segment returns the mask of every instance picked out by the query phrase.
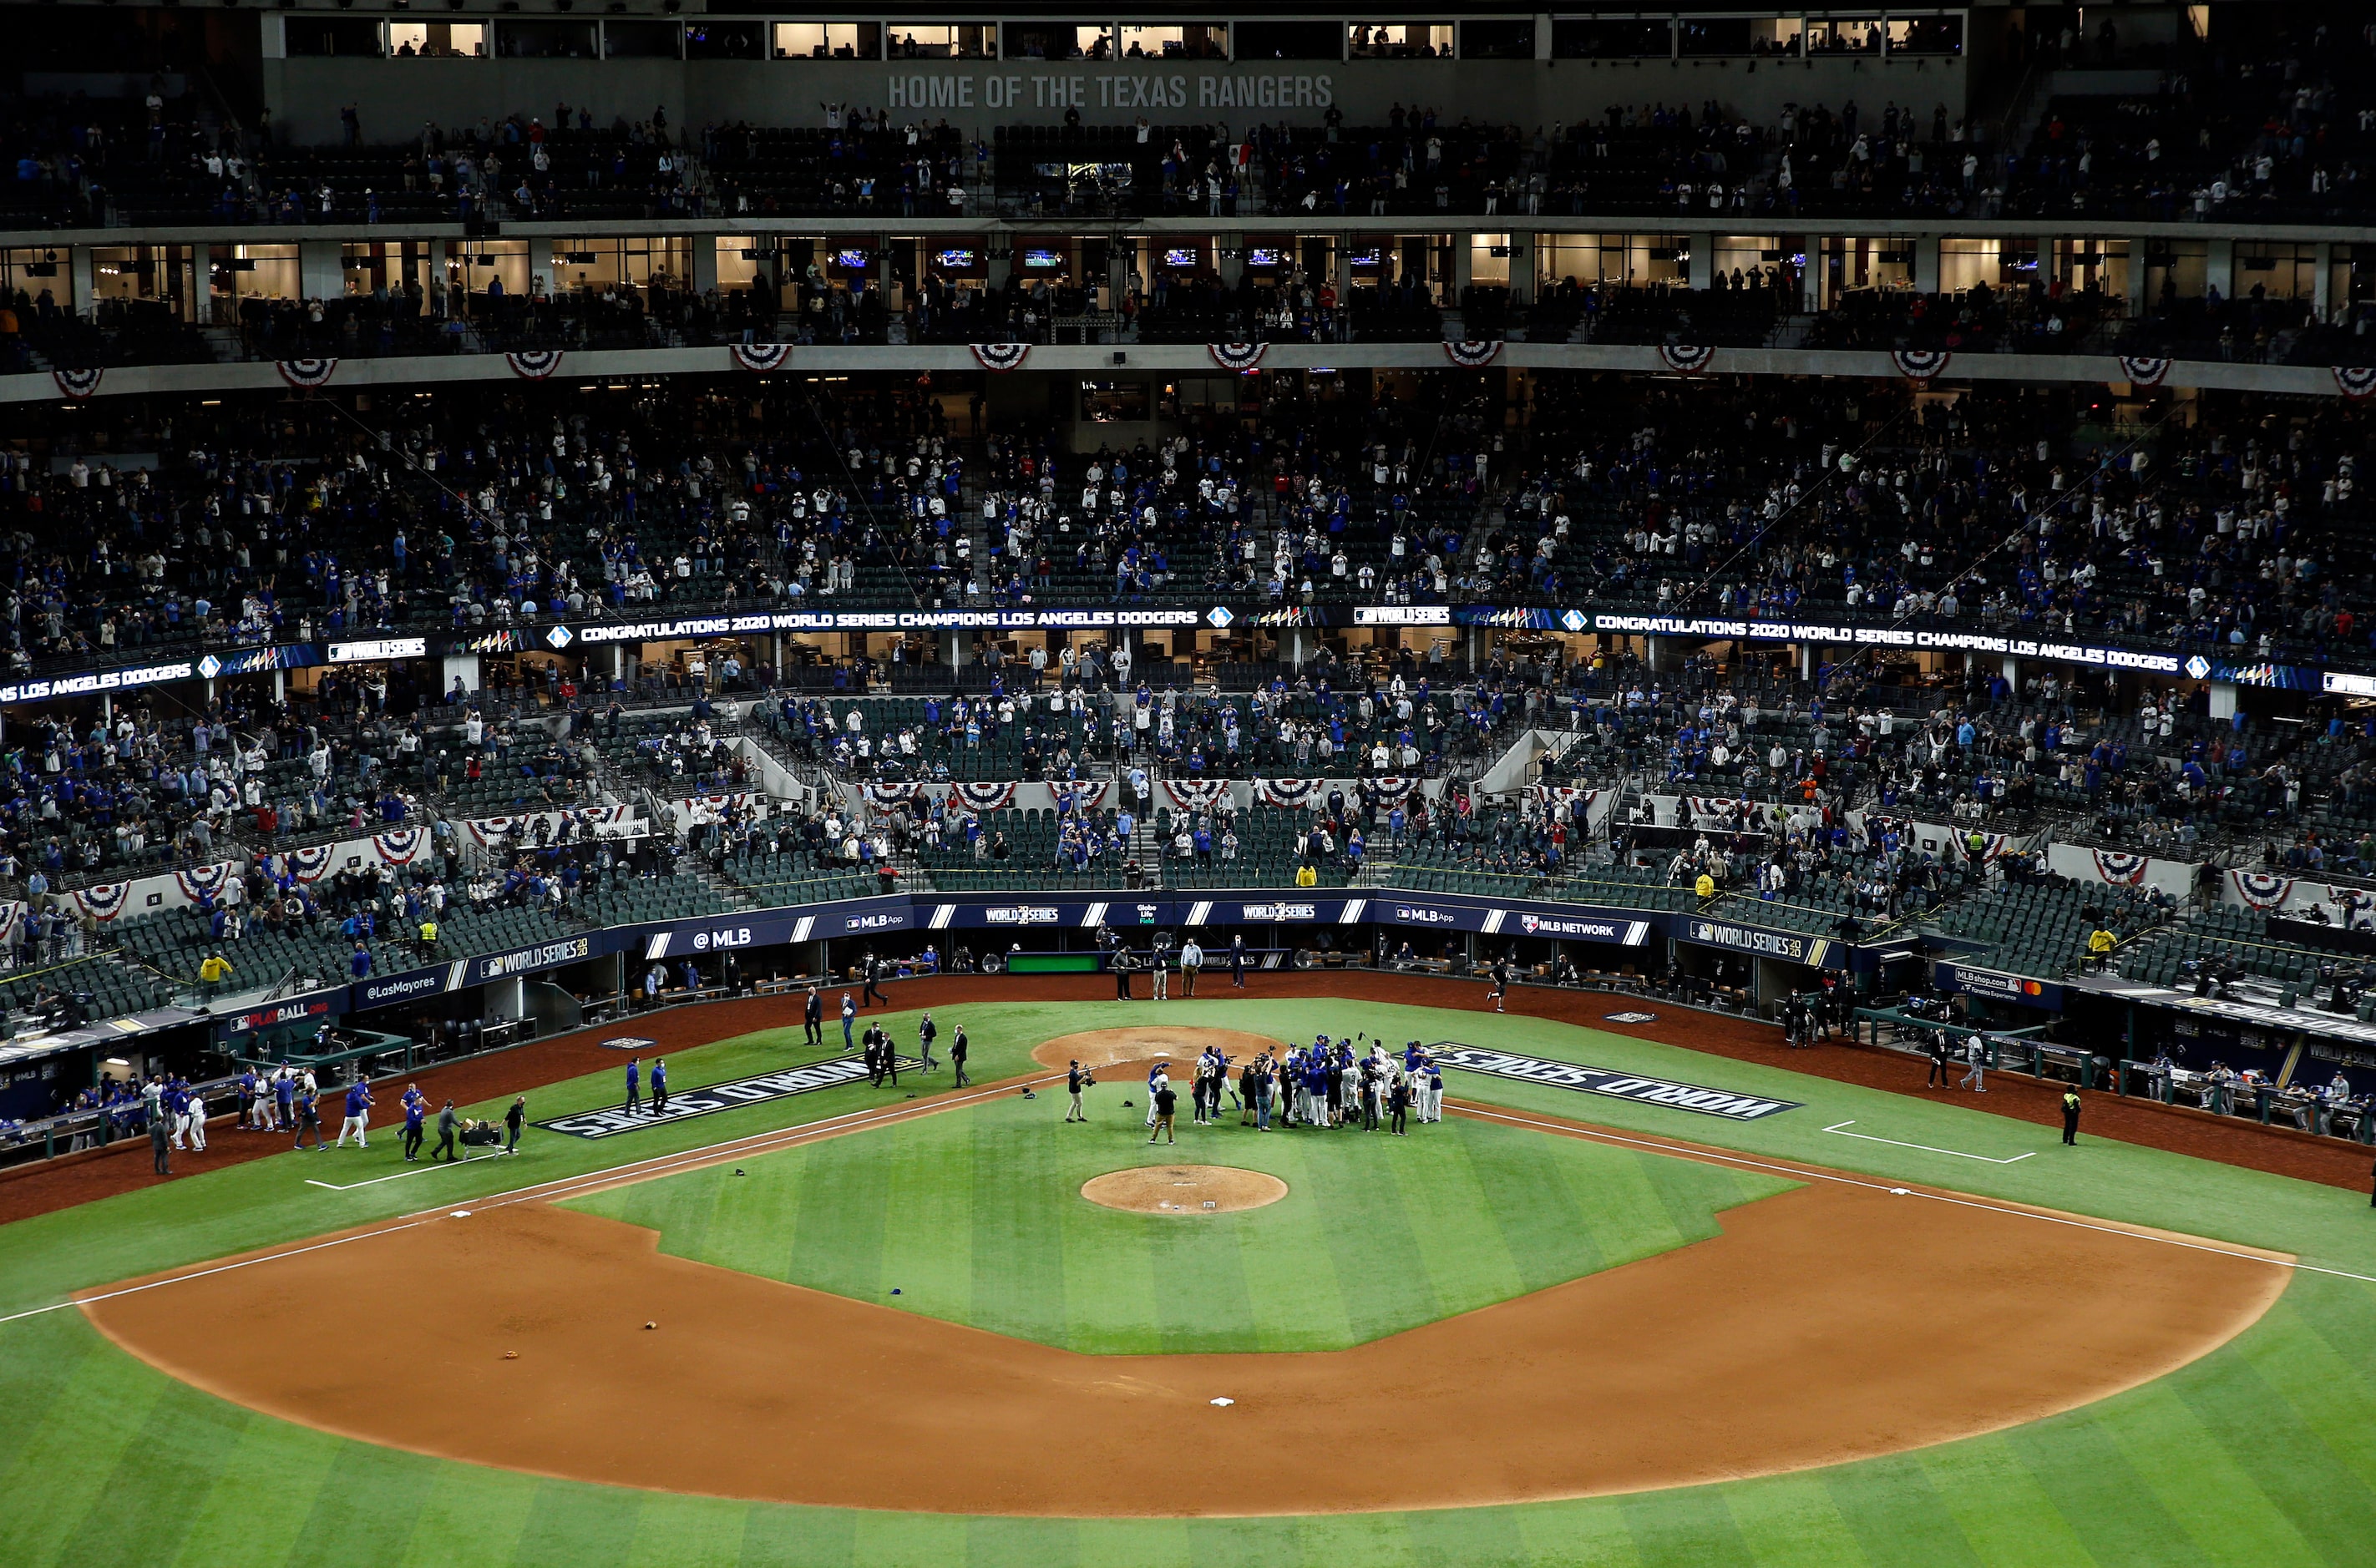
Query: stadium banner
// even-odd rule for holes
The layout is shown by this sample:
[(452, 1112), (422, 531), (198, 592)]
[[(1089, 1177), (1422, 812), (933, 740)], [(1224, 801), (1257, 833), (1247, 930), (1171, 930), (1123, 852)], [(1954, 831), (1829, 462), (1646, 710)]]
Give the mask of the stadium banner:
[(1680, 942), (1812, 967), (1845, 968), (1847, 956), (1847, 944), (1812, 934), (1776, 930), (1687, 916), (1675, 923), (1671, 934)]
[(1802, 1107), (1802, 1103), (1741, 1094), (1689, 1083), (1648, 1077), (1587, 1065), (1483, 1049), (1455, 1041), (1435, 1041), (1427, 1049), (1439, 1066), (1667, 1107), (1745, 1123)]
[(1258, 368), (1269, 346), (1265, 343), (1209, 343), (1207, 347), (1209, 355), (1217, 366), (1236, 374), (1244, 374)]
[(2064, 1009), (2064, 990), (2059, 983), (1942, 960), (1934, 966), (1934, 981), (1942, 992), (1961, 993), (2058, 1013)]
[(104, 375), (103, 368), (83, 369), (52, 369), (52, 378), (61, 396), (71, 402), (88, 399), (98, 391)]
[(1705, 370), (1717, 350), (1711, 345), (1661, 344), (1658, 350), (1662, 362), (1669, 370), (1687, 375), (1696, 374)]
[(342, 986), (263, 1004), (249, 1011), (230, 1016), (221, 1022), (224, 1035), (238, 1035), (282, 1026), (319, 1021), (326, 1023), (333, 1015), (346, 1012), (350, 987)]
[(941, 897), (926, 904), (920, 896), (917, 908), (926, 930), (955, 930), (1094, 929), (1099, 926), (1148, 926), (1172, 923), (1184, 906), (1158, 899), (1084, 900), (1016, 894), (986, 898)]
[(505, 357), (513, 373), (521, 379), (542, 380), (550, 378), (559, 368), (564, 357), (564, 351), (557, 350), (530, 350), (508, 352)]
[[(665, 1110), (627, 1111), (618, 1108), (577, 1113), (533, 1123), (541, 1129), (586, 1139), (599, 1139), (840, 1086), (865, 1079), (868, 1071), (861, 1057), (847, 1056), (702, 1087), (670, 1092)], [(900, 1057), (897, 1065), (904, 1071), (921, 1071), (921, 1060)]]

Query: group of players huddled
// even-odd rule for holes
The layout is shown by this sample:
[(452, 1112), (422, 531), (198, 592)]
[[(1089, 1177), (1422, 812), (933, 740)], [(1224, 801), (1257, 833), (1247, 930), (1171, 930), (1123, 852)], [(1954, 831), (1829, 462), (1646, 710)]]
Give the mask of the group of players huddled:
[[(1355, 1127), (1406, 1135), (1412, 1117), (1422, 1124), (1442, 1120), (1443, 1083), (1441, 1069), (1419, 1040), (1410, 1040), (1398, 1054), (1363, 1034), (1334, 1040), (1323, 1033), (1309, 1046), (1290, 1047), (1277, 1056), (1266, 1047), (1241, 1065), (1216, 1044), (1200, 1052), (1188, 1076), (1194, 1125), (1222, 1125), (1228, 1101), (1239, 1111), (1239, 1125), (1265, 1133), (1278, 1127)], [(1148, 1070), (1146, 1116), (1151, 1139), (1170, 1141), (1178, 1095), (1170, 1058), (1158, 1058)], [(1087, 1121), (1081, 1093), (1095, 1083), (1089, 1072), (1075, 1061), (1068, 1076), (1070, 1103), (1065, 1121)]]

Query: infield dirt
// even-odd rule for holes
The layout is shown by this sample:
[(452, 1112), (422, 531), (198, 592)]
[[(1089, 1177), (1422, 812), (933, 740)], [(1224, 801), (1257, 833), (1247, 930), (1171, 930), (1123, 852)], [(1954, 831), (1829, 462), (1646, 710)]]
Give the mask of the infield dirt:
[[(619, 1485), (790, 1503), (959, 1514), (1066, 1516), (1301, 1514), (1473, 1505), (1671, 1487), (1841, 1463), (1985, 1432), (2077, 1407), (2169, 1372), (2242, 1331), (2284, 1290), (2280, 1264), (1978, 1202), (1943, 1203), (1858, 1182), (1819, 1182), (1722, 1213), (1720, 1237), (1338, 1352), (1087, 1356), (662, 1254), (654, 1232), (537, 1201), (504, 1202), (83, 1305), (109, 1337), (169, 1373), (236, 1403), (355, 1439), (482, 1465)], [(1298, 1455), (1308, 1480), (1283, 1487), (1182, 1489), (1182, 1458), (1196, 1453)], [(338, 1354), (291, 1356), (335, 1324)]]

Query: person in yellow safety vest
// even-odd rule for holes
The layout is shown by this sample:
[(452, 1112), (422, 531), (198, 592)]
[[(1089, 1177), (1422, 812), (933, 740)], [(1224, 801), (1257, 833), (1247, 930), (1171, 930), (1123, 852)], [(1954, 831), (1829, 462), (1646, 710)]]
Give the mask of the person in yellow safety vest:
[(1296, 874), (1296, 885), (1300, 887), (1316, 887), (1317, 880), (1316, 868), (1307, 862), (1300, 865)]
[(434, 949), (438, 934), (438, 924), (433, 916), (424, 915), (420, 924), (418, 933), (419, 947), (424, 956)]
[(222, 981), (233, 972), (232, 966), (220, 955), (210, 954), (198, 966), (198, 976), (203, 991), (210, 996), (219, 989)]
[(2091, 932), (2087, 940), (2087, 952), (2091, 966), (2097, 972), (2102, 972), (2108, 966), (2109, 958), (2116, 944), (2117, 940), (2113, 932), (2104, 926), (2097, 926)]
[(1716, 893), (1716, 885), (1711, 874), (1704, 872), (1696, 878), (1694, 888), (1697, 897), (1704, 901), (1712, 898)]

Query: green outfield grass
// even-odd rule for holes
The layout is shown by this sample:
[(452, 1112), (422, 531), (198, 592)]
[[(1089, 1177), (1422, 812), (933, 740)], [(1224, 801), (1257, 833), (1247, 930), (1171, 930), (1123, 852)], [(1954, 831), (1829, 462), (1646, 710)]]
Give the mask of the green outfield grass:
[(1114, 1353), (1337, 1349), (1716, 1235), (1717, 1211), (1792, 1186), (1778, 1178), (1455, 1117), (1401, 1138), (1346, 1129), (1261, 1134), (1236, 1125), (1188, 1132), (1198, 1158), (1273, 1173), (1290, 1188), (1279, 1203), (1240, 1213), (1182, 1218), (1120, 1213), (1082, 1199), (1081, 1183), (1110, 1170), (1171, 1162), (1183, 1146), (1149, 1145), (1139, 1114), (1119, 1108), (1128, 1087), (1099, 1087), (1099, 1120), (1069, 1126), (1048, 1114), (1049, 1100), (1007, 1099), (576, 1199), (575, 1206), (659, 1231), (664, 1252), (1079, 1351)]
[[(0, 1564), (840, 1564), (1223, 1565), (1266, 1563), (1956, 1564), (2376, 1563), (2376, 1284), (2304, 1272), (2263, 1320), (2229, 1345), (2147, 1387), (2005, 1433), (1800, 1475), (1619, 1498), (1477, 1510), (1202, 1523), (987, 1520), (756, 1505), (560, 1482), (390, 1452), (251, 1414), (177, 1384), (113, 1348), (70, 1310), (0, 1324)], [(1298, 1038), (1364, 1028), (1390, 1039), (1454, 1039), (1805, 1102), (1805, 1108), (1743, 1126), (1649, 1105), (1458, 1075), (1455, 1096), (2281, 1248), (2319, 1265), (2376, 1276), (2376, 1222), (2365, 1196), (2093, 1138), (2065, 1151), (2051, 1131), (1988, 1115), (1984, 1101), (1892, 1095), (1538, 1020), (1326, 1001), (1147, 1004), (1007, 1004), (941, 1011), (972, 1034), (977, 1077), (1026, 1070), (1029, 1047), (1051, 1035), (1159, 1016)], [(524, 1156), (337, 1194), (303, 1184), (400, 1171), (390, 1144), (364, 1155), (286, 1156), (0, 1228), (0, 1317), (130, 1275), (890, 1100), (861, 1084), (595, 1143), (533, 1137)], [(803, 1060), (794, 1029), (748, 1037), (671, 1058), (679, 1089)], [(1358, 1146), (1328, 1158), (1444, 1160), (1457, 1148), (1452, 1123), (1370, 1154), (1361, 1134), (1310, 1134), (1311, 1142)], [(532, 1095), (537, 1118), (602, 1104), (617, 1093), (610, 1072)], [(1247, 1146), (1281, 1142), (1187, 1129), (1177, 1157), (1253, 1165)], [(1999, 1158), (2036, 1149), (2036, 1158), (2002, 1167), (1824, 1134), (1850, 1118), (1861, 1132)], [(336, 1323), (291, 1355), (337, 1355)], [(872, 1269), (907, 1263), (898, 1244), (878, 1237)], [(980, 1221), (936, 1220), (973, 1250)], [(2051, 1369), (2055, 1325), (2038, 1323), (2036, 1353)], [(956, 1265), (940, 1263), (932, 1289), (958, 1294)], [(440, 1398), (427, 1383), (388, 1398)], [(978, 1120), (1024, 1116), (1019, 1100)], [(1032, 1102), (1052, 1123), (1062, 1099)]]

